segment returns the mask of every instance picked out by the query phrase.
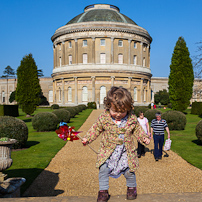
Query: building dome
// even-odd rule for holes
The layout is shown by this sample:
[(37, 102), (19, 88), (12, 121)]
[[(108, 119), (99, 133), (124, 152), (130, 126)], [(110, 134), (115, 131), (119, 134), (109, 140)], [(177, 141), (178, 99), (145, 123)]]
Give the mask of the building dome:
[(67, 25), (70, 24), (74, 23), (87, 22), (100, 21), (115, 22), (119, 22), (132, 24), (137, 25), (135, 22), (128, 17), (124, 15), (119, 12), (120, 11), (118, 7), (112, 5), (102, 4), (95, 4), (93, 5), (88, 6), (84, 9), (84, 13), (78, 15), (68, 22)]
[(150, 46), (152, 39), (147, 30), (139, 26), (132, 20), (121, 13), (118, 7), (107, 4), (96, 4), (85, 7), (83, 13), (73, 18), (65, 25), (57, 29), (51, 39), (53, 43), (53, 50), (54, 60), (52, 77), (53, 79), (53, 102), (62, 105), (71, 105), (86, 104), (89, 102), (96, 102), (103, 107), (104, 98), (112, 86), (121, 86), (128, 89), (133, 97), (136, 105), (148, 105), (151, 101), (151, 86), (150, 51)]

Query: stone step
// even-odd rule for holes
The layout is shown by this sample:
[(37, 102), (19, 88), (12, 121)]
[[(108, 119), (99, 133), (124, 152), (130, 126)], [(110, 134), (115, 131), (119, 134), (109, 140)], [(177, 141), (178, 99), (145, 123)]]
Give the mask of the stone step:
[[(202, 194), (201, 192), (198, 192), (194, 193), (179, 193), (159, 194), (139, 194), (136, 200), (132, 200), (135, 202), (179, 202), (177, 201), (184, 202), (201, 202), (202, 200)], [(98, 197), (90, 196), (85, 196), (81, 197), (75, 196), (66, 196), (62, 197), (31, 197), (11, 198), (1, 198), (0, 201), (5, 202), (54, 202), (96, 202), (97, 198)], [(125, 196), (121, 195), (122, 196), (111, 196), (108, 202), (125, 202), (127, 201)]]

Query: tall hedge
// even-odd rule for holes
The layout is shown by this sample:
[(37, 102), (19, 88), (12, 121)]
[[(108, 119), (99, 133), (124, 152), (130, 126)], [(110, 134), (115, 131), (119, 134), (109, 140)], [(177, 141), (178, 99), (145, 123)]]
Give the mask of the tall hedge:
[(0, 116), (10, 116), (17, 117), (19, 116), (18, 105), (0, 105)]
[(24, 112), (30, 115), (35, 111), (36, 107), (38, 104), (40, 99), (39, 96), (41, 89), (39, 82), (38, 75), (37, 67), (35, 62), (32, 56), (32, 54), (29, 54), (24, 57), (21, 61), (21, 63), (17, 70), (17, 79), (18, 79), (16, 92), (15, 97), (16, 101), (21, 105), (23, 113)]
[(187, 49), (186, 43), (183, 37), (179, 37), (178, 41), (176, 43), (172, 57), (171, 62), (170, 69), (169, 82), (168, 80), (169, 88), (169, 95), (170, 101), (172, 105), (172, 109), (179, 111), (183, 111), (189, 106), (192, 95), (194, 78), (193, 67), (188, 48)]

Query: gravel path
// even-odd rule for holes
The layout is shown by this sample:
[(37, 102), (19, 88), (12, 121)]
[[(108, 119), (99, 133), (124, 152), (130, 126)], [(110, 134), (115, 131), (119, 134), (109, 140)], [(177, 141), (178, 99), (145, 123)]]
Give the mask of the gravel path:
[[(88, 147), (83, 147), (80, 140), (72, 142), (69, 142), (57, 153), (48, 166), (36, 179), (23, 196), (96, 196), (99, 189), (98, 178), (98, 169), (95, 168), (96, 158), (96, 154)], [(164, 153), (167, 157), (163, 157), (161, 161), (155, 162), (152, 152), (153, 152), (153, 141), (146, 149), (147, 151), (145, 157), (139, 158), (140, 166), (136, 173), (138, 194), (155, 193), (170, 193), (193, 192), (202, 192), (202, 170), (199, 169), (193, 166), (188, 163), (175, 153), (171, 151)], [(126, 195), (126, 182), (124, 176), (117, 179), (110, 178), (110, 187), (109, 191), (111, 195)], [(80, 135), (83, 136), (86, 132), (97, 119), (98, 115), (104, 110), (94, 110), (79, 130), (84, 132)], [(99, 145), (99, 140), (92, 142), (91, 146), (98, 151)], [(171, 139), (172, 137), (172, 131), (171, 133)]]

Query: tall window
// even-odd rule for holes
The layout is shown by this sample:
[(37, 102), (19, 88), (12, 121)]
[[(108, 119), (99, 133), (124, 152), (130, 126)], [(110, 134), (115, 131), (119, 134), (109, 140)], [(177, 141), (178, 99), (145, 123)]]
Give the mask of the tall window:
[(69, 48), (72, 48), (72, 44), (70, 40), (69, 43)]
[(104, 99), (106, 96), (106, 87), (105, 86), (101, 86), (100, 91), (100, 104), (104, 104)]
[(83, 56), (83, 64), (87, 64), (88, 62), (88, 58), (86, 53), (84, 53)]
[(69, 65), (73, 64), (72, 63), (72, 55), (69, 55)]
[(135, 87), (134, 90), (134, 101), (137, 101), (137, 87)]
[(51, 89), (49, 92), (49, 102), (53, 102), (53, 91)]
[(60, 56), (59, 58), (59, 65), (61, 68), (62, 64), (62, 60)]
[(83, 46), (87, 46), (87, 40), (83, 40)]
[(2, 91), (2, 102), (5, 103), (5, 93), (6, 92)]
[(100, 56), (100, 62), (101, 64), (105, 64), (106, 62), (106, 54), (105, 53), (101, 53)]
[(121, 40), (118, 41), (118, 46), (121, 47), (123, 46), (123, 41)]
[(72, 100), (72, 88), (70, 87), (68, 87), (68, 102), (71, 102)]
[(146, 65), (146, 61), (144, 56), (143, 61), (143, 67), (147, 66)]
[(137, 48), (137, 42), (134, 42), (134, 48)]
[(133, 57), (133, 61), (134, 65), (137, 65), (137, 56), (135, 54)]
[(100, 44), (101, 46), (105, 46), (105, 39), (100, 39)]
[(82, 89), (82, 101), (86, 102), (87, 100), (88, 102), (88, 90), (86, 86), (85, 85)]
[(61, 92), (62, 94), (61, 88), (59, 88), (59, 103), (61, 100)]
[(118, 54), (118, 64), (123, 64), (123, 54)]
[(146, 102), (146, 90), (145, 89), (143, 90), (144, 102)]
[(143, 45), (143, 51), (146, 51), (146, 46), (148, 45), (144, 44)]

